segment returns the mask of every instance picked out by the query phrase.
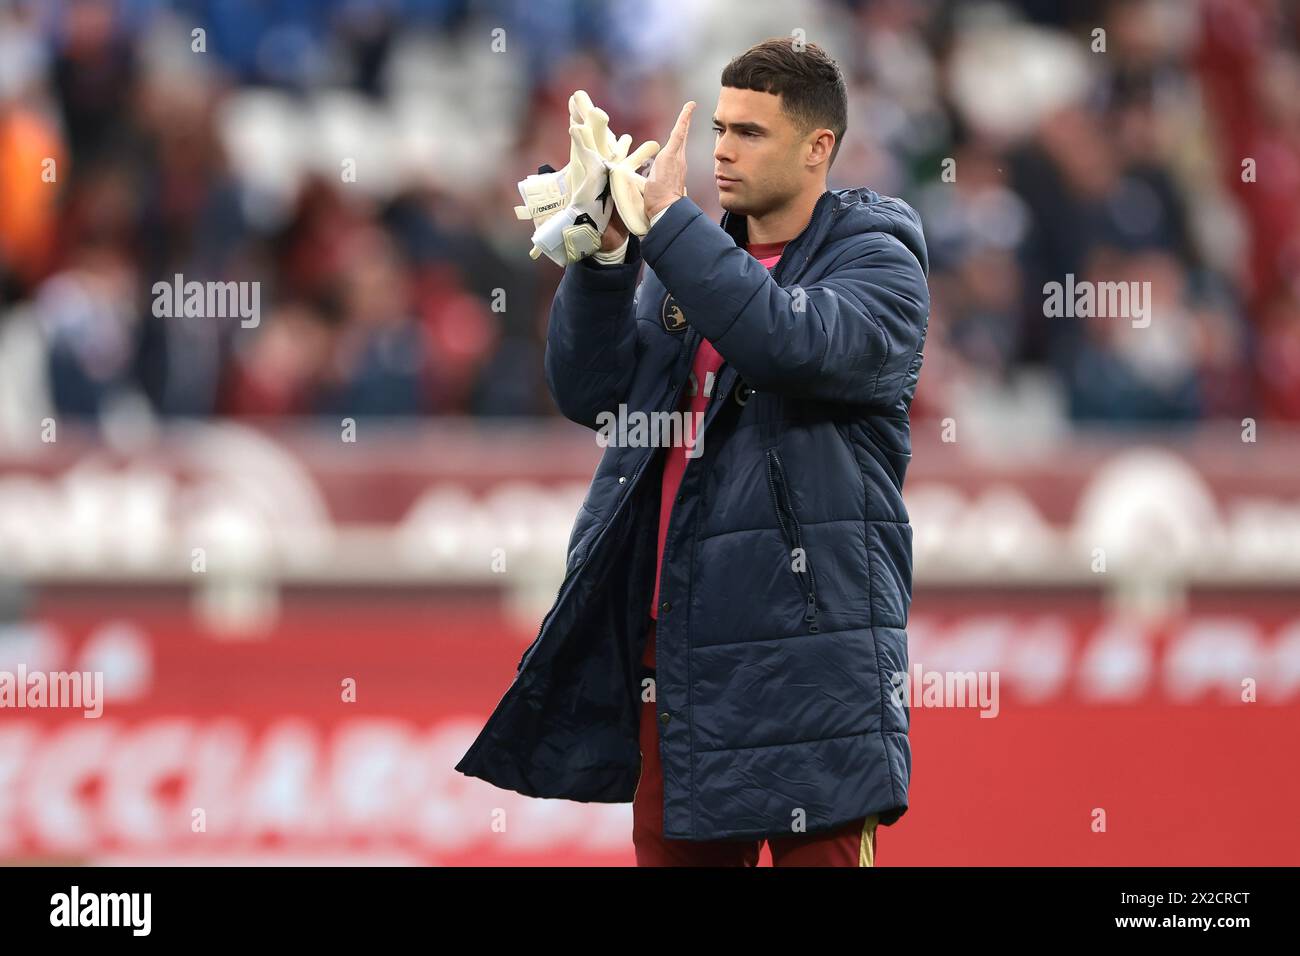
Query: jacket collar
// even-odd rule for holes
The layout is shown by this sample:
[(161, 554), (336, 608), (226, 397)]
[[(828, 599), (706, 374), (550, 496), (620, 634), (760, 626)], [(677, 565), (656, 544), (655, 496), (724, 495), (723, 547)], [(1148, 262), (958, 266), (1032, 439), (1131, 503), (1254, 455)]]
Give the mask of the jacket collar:
[[(832, 222), (837, 201), (835, 193), (828, 188), (817, 200), (808, 223), (801, 232), (788, 242), (777, 270), (784, 277), (790, 267), (801, 270), (801, 266), (787, 267), (790, 261), (805, 263), (811, 252), (819, 246)], [(724, 211), (719, 224), (740, 249), (748, 246), (748, 232), (747, 217)]]

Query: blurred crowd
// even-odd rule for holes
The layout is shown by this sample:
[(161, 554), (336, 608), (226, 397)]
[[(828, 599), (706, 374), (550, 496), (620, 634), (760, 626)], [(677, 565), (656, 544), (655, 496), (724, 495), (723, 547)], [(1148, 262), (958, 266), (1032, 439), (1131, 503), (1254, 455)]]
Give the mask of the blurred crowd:
[[(515, 183), (542, 162), (567, 162), (567, 96), (581, 87), (612, 115), (615, 132), (662, 140), (685, 99), (711, 109), (721, 66), (755, 40), (799, 30), (833, 54), (849, 79), (850, 124), (829, 185), (868, 187), (909, 200), (921, 213), (932, 255), (932, 321), (913, 417), (939, 419), (964, 409), (1010, 429), (1237, 418), (1300, 420), (1300, 14), (1286, 0), (1025, 0), (996, 3), (900, 0), (791, 4), (750, 0), (475, 2), (468, 0), (0, 0), (0, 439), (33, 432), (41, 416), (280, 416), (555, 416), (542, 376), (545, 323), (560, 269), (527, 257), (529, 226), (514, 219)], [(1150, 282), (1152, 323), (1144, 329), (1114, 318), (1045, 317), (1043, 286), (1066, 278)], [(253, 326), (234, 319), (157, 316), (153, 286), (183, 280), (259, 283), (261, 313)], [(708, 124), (696, 124), (689, 147), (691, 196), (716, 217)]]

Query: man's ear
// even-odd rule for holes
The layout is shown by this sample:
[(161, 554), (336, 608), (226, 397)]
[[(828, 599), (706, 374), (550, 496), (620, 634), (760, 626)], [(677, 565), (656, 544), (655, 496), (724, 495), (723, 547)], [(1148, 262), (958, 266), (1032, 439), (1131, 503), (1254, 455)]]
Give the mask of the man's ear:
[(836, 141), (834, 131), (827, 128), (823, 128), (812, 131), (809, 146), (809, 164), (818, 165), (825, 164), (829, 168), (831, 156), (833, 154)]

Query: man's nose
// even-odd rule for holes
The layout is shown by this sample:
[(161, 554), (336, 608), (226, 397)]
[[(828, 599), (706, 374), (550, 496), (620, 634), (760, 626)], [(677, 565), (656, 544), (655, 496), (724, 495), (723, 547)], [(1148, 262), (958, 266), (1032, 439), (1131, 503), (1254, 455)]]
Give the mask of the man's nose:
[(728, 134), (724, 134), (718, 137), (713, 156), (716, 161), (721, 162), (730, 160), (732, 157), (732, 152)]

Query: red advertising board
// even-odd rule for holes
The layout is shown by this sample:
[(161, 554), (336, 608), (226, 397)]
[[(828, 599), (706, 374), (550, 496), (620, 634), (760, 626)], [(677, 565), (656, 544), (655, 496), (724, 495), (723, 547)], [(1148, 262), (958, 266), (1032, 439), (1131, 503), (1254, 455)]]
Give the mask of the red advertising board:
[[(58, 709), (9, 711), (0, 716), (0, 858), (125, 862), (383, 862), (444, 865), (631, 864), (630, 806), (527, 799), (452, 770), (509, 682), (520, 651), (531, 637), (493, 599), (416, 591), (305, 590), (286, 593), (270, 627), (234, 638), (206, 627), (187, 590), (61, 588), (40, 594), (27, 622), (0, 639), (0, 671), (20, 657), (29, 670), (102, 672), (106, 697), (100, 718)], [(1014, 864), (1282, 864), (1300, 859), (1300, 744), (1300, 622), (1284, 594), (1259, 593), (1253, 601), (1201, 598), (1177, 615), (1146, 621), (1109, 614), (1092, 598), (1065, 592), (1038, 595), (920, 591), (911, 626), (913, 781), (910, 812), (881, 834), (879, 865)], [(922, 688), (932, 673), (996, 674), (996, 698), (928, 699)]]

